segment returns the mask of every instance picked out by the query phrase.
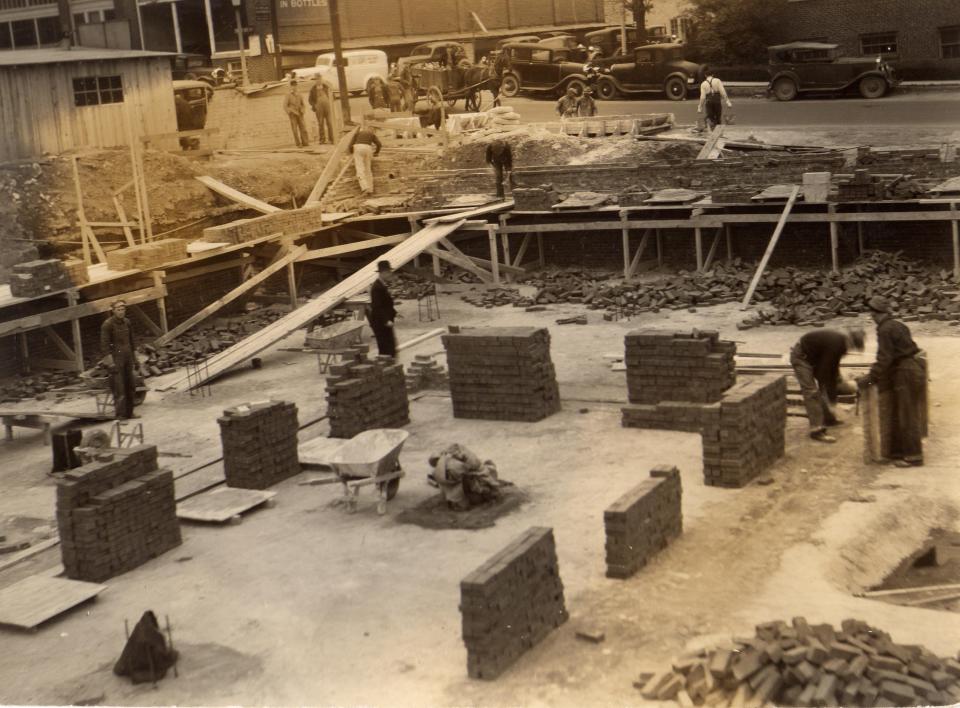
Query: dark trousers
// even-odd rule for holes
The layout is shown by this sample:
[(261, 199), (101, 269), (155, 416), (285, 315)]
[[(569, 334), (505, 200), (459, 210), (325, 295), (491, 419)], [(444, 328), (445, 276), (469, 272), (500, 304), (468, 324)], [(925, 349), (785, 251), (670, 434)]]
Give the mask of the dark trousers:
[(292, 130), (297, 147), (307, 146), (309, 142), (308, 132), (303, 115), (293, 114), (288, 114)]
[(892, 420), (891, 431), (891, 456), (911, 462), (923, 462), (922, 441), (922, 422), (921, 405), (923, 405), (924, 373), (920, 364), (911, 356), (900, 361), (894, 366), (891, 376), (892, 391), (894, 399), (891, 409)]
[(497, 163), (494, 167), (496, 175), (496, 179), (497, 197), (502, 199), (505, 197), (504, 182), (504, 165)]
[(377, 343), (378, 355), (396, 357), (397, 343), (394, 328), (383, 325), (371, 325)]
[(836, 419), (831, 411), (826, 393), (819, 385), (815, 378), (813, 367), (803, 355), (798, 346), (795, 346), (791, 353), (790, 361), (799, 384), (808, 418), (810, 432), (813, 433), (825, 430), (825, 426), (836, 423)]
[(722, 123), (722, 101), (719, 94), (710, 94), (706, 100), (706, 115), (707, 127), (711, 130)]
[(134, 355), (130, 353), (119, 353), (114, 356), (114, 370), (112, 374), (112, 379), (115, 413), (116, 419), (128, 419), (132, 417), (134, 412), (135, 383), (134, 370)]
[(335, 143), (335, 136), (330, 111), (321, 109), (315, 112), (318, 124), (319, 134), (319, 142), (322, 143), (328, 142)]

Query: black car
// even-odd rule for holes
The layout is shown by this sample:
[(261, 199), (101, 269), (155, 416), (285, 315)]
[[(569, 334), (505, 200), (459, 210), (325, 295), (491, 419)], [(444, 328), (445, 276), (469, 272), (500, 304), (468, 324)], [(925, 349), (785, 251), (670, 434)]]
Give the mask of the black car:
[(597, 92), (602, 100), (611, 100), (619, 96), (653, 92), (662, 93), (671, 100), (684, 100), (689, 93), (697, 88), (703, 77), (703, 66), (683, 59), (684, 46), (680, 44), (653, 44), (635, 48), (631, 55), (613, 63), (599, 62), (600, 74), (597, 84)]
[(839, 45), (813, 42), (795, 42), (787, 44), (768, 47), (770, 80), (768, 91), (780, 101), (789, 101), (804, 93), (837, 93), (856, 89), (866, 99), (880, 98), (899, 83), (892, 67), (879, 57), (844, 57)]
[(545, 93), (556, 96), (565, 93), (568, 88), (573, 88), (579, 96), (588, 85), (588, 76), (583, 62), (572, 60), (571, 50), (564, 48), (553, 48), (540, 44), (517, 43), (504, 45), (503, 51), (510, 55), (510, 66), (502, 78), (500, 94), (508, 98), (517, 95), (521, 90)]

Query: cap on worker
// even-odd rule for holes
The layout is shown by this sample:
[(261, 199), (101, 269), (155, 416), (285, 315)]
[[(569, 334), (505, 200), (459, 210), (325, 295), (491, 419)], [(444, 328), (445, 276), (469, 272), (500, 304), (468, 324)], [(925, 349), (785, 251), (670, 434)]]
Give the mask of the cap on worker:
[(887, 299), (881, 296), (872, 296), (867, 302), (867, 306), (871, 311), (879, 313), (888, 313), (890, 310), (890, 305)]
[(392, 266), (388, 260), (381, 260), (377, 262), (377, 268), (378, 272), (388, 272), (392, 271)]
[(861, 351), (864, 349), (865, 341), (865, 333), (863, 329), (857, 328), (850, 328), (848, 332), (851, 342), (856, 350)]

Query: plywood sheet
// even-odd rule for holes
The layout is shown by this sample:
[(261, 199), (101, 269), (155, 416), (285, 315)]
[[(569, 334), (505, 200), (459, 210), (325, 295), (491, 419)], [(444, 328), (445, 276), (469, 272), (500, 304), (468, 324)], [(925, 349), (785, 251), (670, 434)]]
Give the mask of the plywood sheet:
[(57, 577), (48, 577), (36, 575), (24, 579), (0, 591), (0, 625), (24, 629), (35, 629), (41, 624), (80, 604), (94, 598), (107, 587), (97, 584)]
[(185, 520), (218, 523), (224, 523), (239, 515), (264, 503), (276, 496), (276, 492), (261, 490), (252, 490), (227, 487), (221, 487), (193, 497), (177, 504), (177, 517)]

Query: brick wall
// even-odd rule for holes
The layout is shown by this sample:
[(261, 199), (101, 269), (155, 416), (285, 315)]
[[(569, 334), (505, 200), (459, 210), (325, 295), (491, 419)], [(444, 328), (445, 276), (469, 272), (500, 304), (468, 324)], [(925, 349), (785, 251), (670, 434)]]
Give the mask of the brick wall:
[(461, 581), (461, 596), (462, 634), (467, 650), (468, 675), (472, 678), (491, 680), (497, 678), (528, 650), (537, 644), (568, 619), (552, 528), (532, 527)]
[(680, 474), (676, 467), (660, 466), (651, 470), (649, 478), (622, 496), (604, 512), (604, 523), (606, 535), (606, 551), (607, 577), (624, 579), (631, 576), (647, 564), (649, 560), (682, 533), (682, 492)]

